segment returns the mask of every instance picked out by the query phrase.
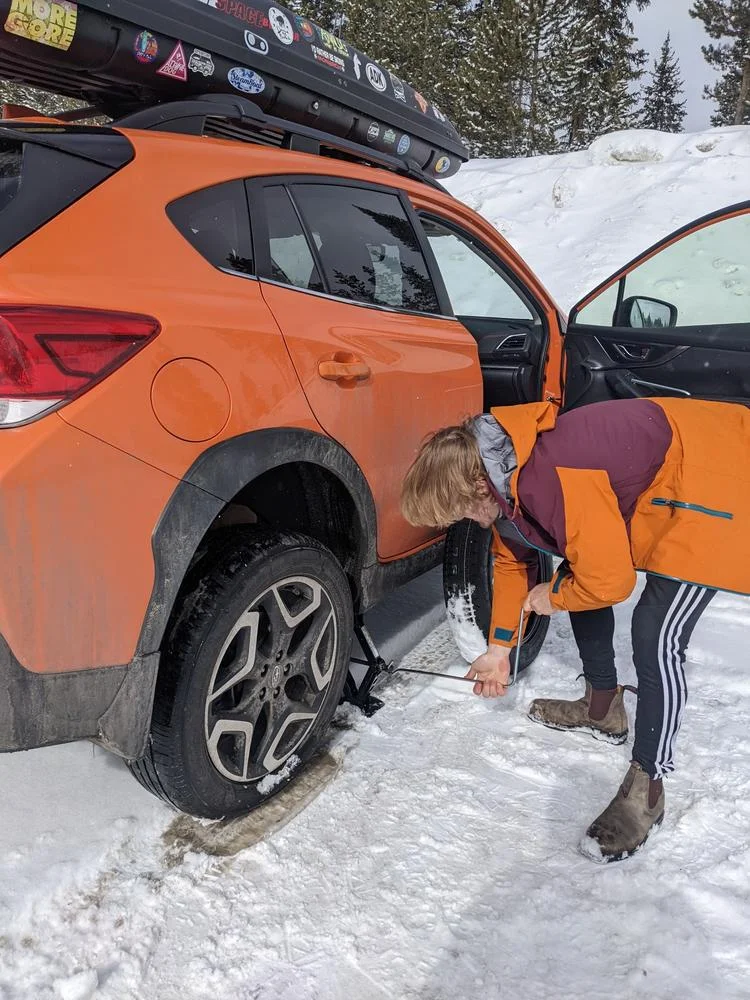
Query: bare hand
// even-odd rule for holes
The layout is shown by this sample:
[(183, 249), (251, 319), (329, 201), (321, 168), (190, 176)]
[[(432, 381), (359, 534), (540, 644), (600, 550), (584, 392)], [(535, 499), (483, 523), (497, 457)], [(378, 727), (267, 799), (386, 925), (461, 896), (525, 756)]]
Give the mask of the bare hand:
[(556, 608), (551, 604), (550, 583), (544, 583), (536, 586), (529, 592), (524, 602), (524, 611), (527, 613), (533, 612), (540, 615), (550, 616), (560, 610)]
[(477, 681), (473, 689), (475, 694), (487, 698), (503, 697), (507, 691), (510, 668), (510, 649), (501, 646), (491, 645), (486, 653), (476, 659), (467, 672), (466, 677)]

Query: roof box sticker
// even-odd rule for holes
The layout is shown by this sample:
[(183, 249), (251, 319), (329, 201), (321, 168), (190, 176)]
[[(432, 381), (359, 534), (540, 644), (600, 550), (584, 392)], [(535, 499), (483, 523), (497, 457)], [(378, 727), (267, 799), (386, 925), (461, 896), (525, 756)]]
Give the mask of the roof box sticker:
[(188, 66), (184, 49), (182, 43), (178, 42), (172, 52), (168, 59), (157, 71), (159, 75), (178, 80), (182, 82), (186, 82), (188, 78)]
[(254, 71), (244, 67), (233, 67), (228, 74), (228, 79), (231, 85), (237, 90), (247, 94), (259, 94), (264, 91), (266, 85), (264, 79)]
[(8, 33), (64, 51), (69, 49), (75, 36), (78, 18), (78, 4), (69, 0), (12, 0), (4, 28)]
[[(99, 102), (113, 117), (165, 101), (208, 94), (240, 92), (276, 118), (308, 126), (394, 158), (408, 158), (415, 168), (435, 175), (438, 162), (447, 177), (469, 157), (458, 134), (441, 110), (393, 73), (329, 30), (271, 0), (81, 0), (3, 0), (0, 10), (9, 12), (0, 23), (0, 76), (35, 84), (92, 103)], [(369, 128), (374, 121), (380, 126), (377, 138)]]
[(285, 59), (299, 59), (303, 65), (310, 60), (342, 77), (345, 85), (348, 78), (353, 86), (362, 85), (377, 102), (380, 95), (420, 113), (427, 119), (425, 126), (438, 122), (445, 127), (454, 143), (458, 138), (457, 133), (443, 113), (393, 73), (386, 71), (337, 35), (323, 28), (304, 16), (296, 15), (280, 5), (271, 3), (267, 6), (265, 0), (182, 0), (216, 12), (216, 18), (227, 24), (233, 24), (242, 31), (247, 48), (254, 54), (280, 57), (281, 53), (275, 52), (281, 45)]

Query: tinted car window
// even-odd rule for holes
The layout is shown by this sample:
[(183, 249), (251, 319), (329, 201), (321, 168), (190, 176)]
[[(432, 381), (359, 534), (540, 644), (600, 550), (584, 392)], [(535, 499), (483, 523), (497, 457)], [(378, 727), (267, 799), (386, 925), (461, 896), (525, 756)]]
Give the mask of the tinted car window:
[(284, 186), (271, 186), (264, 189), (264, 197), (268, 226), (271, 273), (266, 276), (275, 280), (302, 289), (322, 292), (326, 290), (321, 279), (299, 217)]
[(11, 141), (0, 141), (0, 211), (4, 210), (18, 193), (21, 177), (22, 155), (22, 147), (19, 143)]
[(248, 205), (243, 181), (233, 181), (195, 192), (171, 203), (167, 208), (168, 217), (180, 232), (209, 263), (218, 268), (227, 269), (247, 274), (253, 274), (254, 270)]
[(420, 312), (439, 313), (439, 303), (416, 235), (397, 195), (342, 185), (314, 184), (297, 184), (292, 189), (294, 198), (317, 244), (319, 258), (331, 293), (343, 298), (369, 304)]

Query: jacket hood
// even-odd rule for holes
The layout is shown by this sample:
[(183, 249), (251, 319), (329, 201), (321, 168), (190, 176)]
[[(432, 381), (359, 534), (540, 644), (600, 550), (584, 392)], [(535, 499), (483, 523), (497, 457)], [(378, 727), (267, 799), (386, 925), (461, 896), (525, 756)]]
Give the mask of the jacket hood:
[(475, 418), (473, 427), (483, 464), (492, 485), (499, 496), (510, 504), (512, 499), (511, 486), (511, 477), (517, 468), (518, 462), (512, 440), (492, 414), (483, 414)]
[(474, 419), (474, 429), (483, 463), (492, 484), (499, 496), (508, 504), (518, 503), (517, 486), (518, 474), (528, 460), (540, 433), (555, 427), (557, 410), (553, 403), (545, 402), (493, 408), (489, 414), (483, 414)]

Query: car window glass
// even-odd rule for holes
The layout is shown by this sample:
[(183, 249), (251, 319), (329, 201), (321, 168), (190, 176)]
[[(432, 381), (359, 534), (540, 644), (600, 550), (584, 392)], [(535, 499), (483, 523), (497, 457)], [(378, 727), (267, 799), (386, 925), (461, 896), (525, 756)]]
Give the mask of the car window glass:
[(250, 274), (254, 273), (249, 213), (244, 184), (240, 181), (232, 181), (198, 191), (177, 200), (167, 206), (167, 215), (179, 231), (204, 258), (215, 267)]
[(0, 211), (4, 210), (18, 193), (21, 178), (22, 156), (22, 143), (11, 141), (0, 141)]
[(454, 230), (430, 218), (424, 218), (422, 224), (441, 273), (455, 316), (462, 316), (530, 320), (536, 319), (533, 312), (503, 273), (488, 260), (470, 241)]
[[(686, 235), (634, 267), (624, 278), (622, 300), (629, 304), (627, 326), (668, 326), (678, 327), (708, 324), (750, 323), (750, 212), (730, 218), (724, 218)], [(577, 314), (576, 324), (613, 326), (615, 321), (614, 312), (618, 283), (598, 295)], [(677, 310), (670, 317), (669, 306)]]
[(298, 215), (285, 188), (280, 185), (263, 188), (268, 225), (271, 272), (267, 277), (303, 289), (320, 292), (326, 290), (320, 276)]
[(412, 311), (435, 313), (440, 311), (436, 293), (415, 232), (397, 195), (343, 185), (297, 184), (292, 190), (301, 212), (316, 242), (320, 259), (332, 294), (354, 301)]

